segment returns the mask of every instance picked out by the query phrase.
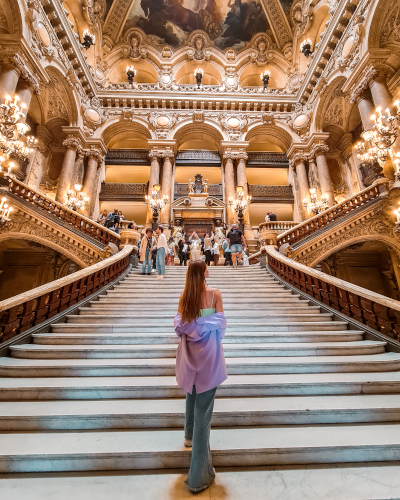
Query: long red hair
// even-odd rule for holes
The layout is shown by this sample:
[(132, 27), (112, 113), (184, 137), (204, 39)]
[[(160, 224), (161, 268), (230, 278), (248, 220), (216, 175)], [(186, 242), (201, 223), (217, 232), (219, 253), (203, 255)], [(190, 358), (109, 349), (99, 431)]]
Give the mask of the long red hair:
[(203, 296), (206, 289), (205, 274), (207, 267), (205, 261), (194, 261), (189, 264), (186, 276), (186, 281), (184, 290), (180, 298), (179, 307), (183, 321), (189, 322), (189, 323), (197, 319), (201, 314)]

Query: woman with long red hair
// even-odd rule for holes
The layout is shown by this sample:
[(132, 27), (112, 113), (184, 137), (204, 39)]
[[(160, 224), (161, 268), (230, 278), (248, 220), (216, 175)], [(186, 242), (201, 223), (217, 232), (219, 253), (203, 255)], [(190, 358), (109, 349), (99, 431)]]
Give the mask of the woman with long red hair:
[(215, 479), (215, 472), (212, 465), (209, 441), (210, 435), (210, 426), (217, 386), (227, 379), (227, 374), (222, 344), (226, 328), (226, 320), (223, 310), (223, 304), (221, 291), (207, 287), (208, 269), (204, 261), (192, 261), (188, 268), (185, 287), (180, 299), (178, 313), (175, 319), (175, 331), (181, 340), (177, 351), (176, 370), (176, 376), (178, 384), (186, 393), (185, 436), (185, 447), (192, 447), (192, 454), (190, 468), (186, 482), (190, 491), (199, 492), (209, 487)]

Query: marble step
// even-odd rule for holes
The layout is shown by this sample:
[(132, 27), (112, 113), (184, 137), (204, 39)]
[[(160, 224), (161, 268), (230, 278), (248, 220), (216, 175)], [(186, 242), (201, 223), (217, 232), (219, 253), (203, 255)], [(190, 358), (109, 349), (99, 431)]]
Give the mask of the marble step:
[[(159, 344), (179, 344), (179, 339), (175, 333), (171, 334), (165, 334), (161, 333), (153, 334), (119, 334), (109, 333), (105, 334), (99, 333), (40, 333), (32, 335), (33, 343), (43, 345), (82, 345), (112, 345), (116, 344), (125, 345), (148, 344), (146, 345)], [(347, 331), (321, 332), (268, 333), (255, 333), (243, 332), (239, 334), (231, 333), (222, 340), (223, 344), (241, 343), (242, 344), (252, 343), (279, 342), (302, 342), (353, 342), (363, 340), (363, 331)]]
[[(91, 310), (89, 314), (67, 315), (66, 318), (68, 323), (92, 324), (108, 324), (111, 322), (114, 324), (130, 324), (135, 323), (139, 326), (144, 328), (153, 326), (157, 326), (160, 329), (167, 325), (173, 325), (173, 317), (148, 317), (139, 319), (135, 317), (133, 310), (131, 314), (126, 314), (126, 311), (121, 311), (121, 314), (115, 314), (115, 308), (114, 313), (106, 315), (97, 314)], [(251, 326), (253, 323), (258, 324), (262, 321), (266, 324), (271, 323), (297, 322), (307, 321), (305, 322), (318, 322), (331, 321), (334, 315), (330, 313), (321, 313), (297, 314), (284, 313), (279, 311), (279, 314), (266, 312), (262, 314), (257, 314), (250, 318), (247, 314), (228, 317), (228, 324), (236, 325), (244, 323), (247, 326)]]
[[(122, 429), (184, 428), (185, 400), (176, 399), (148, 400), (81, 401), (23, 402), (3, 402), (0, 406), (0, 432), (8, 431)], [(345, 397), (341, 396), (295, 397), (287, 398), (216, 398), (211, 423), (213, 427), (328, 424), (400, 422), (400, 399), (398, 395), (358, 395)]]
[[(183, 289), (183, 287), (181, 292), (167, 291), (156, 291), (152, 292), (147, 289), (142, 291), (138, 290), (132, 290), (127, 288), (123, 288), (118, 286), (114, 290), (110, 290), (107, 292), (107, 296), (126, 297), (138, 298), (150, 300), (167, 299), (179, 299)], [(292, 294), (291, 290), (281, 289), (264, 290), (259, 292), (246, 292), (244, 295), (246, 299), (263, 298), (268, 299), (275, 296), (285, 297), (293, 295)], [(238, 302), (238, 290), (233, 290), (229, 292), (225, 292), (222, 296), (224, 301), (228, 299)]]
[[(176, 358), (176, 345), (133, 345), (129, 346), (123, 345), (54, 345), (20, 344), (11, 347), (11, 355), (17, 358), (34, 359), (155, 359)], [(358, 342), (303, 343), (229, 344), (224, 345), (225, 358), (262, 357), (321, 356), (350, 356), (385, 353), (386, 342), (362, 341)]]
[[(183, 447), (183, 430), (130, 430), (126, 431), (81, 432), (63, 431), (26, 433), (22, 432), (0, 434), (0, 473), (18, 472), (97, 471), (104, 470), (189, 468), (191, 450)], [(275, 465), (293, 465), (297, 464), (396, 461), (400, 459), (400, 425), (394, 424), (355, 425), (288, 426), (255, 428), (215, 429), (211, 431), (210, 443), (214, 467), (236, 467)]]
[[(178, 387), (174, 376), (124, 377), (58, 377), (54, 378), (38, 377), (27, 378), (21, 377), (0, 377), (0, 401), (49, 400), (92, 400), (178, 398), (185, 398), (184, 392)], [(255, 397), (323, 395), (387, 394), (400, 394), (400, 371), (390, 371), (388, 372), (356, 373), (274, 374), (240, 375), (231, 375), (218, 388), (217, 397)]]
[[(269, 323), (265, 322), (248, 324), (242, 323), (229, 323), (227, 329), (227, 336), (232, 332), (283, 332), (306, 331), (336, 331), (346, 329), (348, 325), (348, 322), (330, 321), (306, 321), (275, 323)], [(83, 333), (160, 333), (160, 327), (156, 325), (151, 325), (134, 323), (130, 324), (126, 323), (116, 324), (112, 323), (94, 324), (93, 322), (87, 323), (70, 322), (66, 323), (51, 324), (52, 331), (56, 333), (70, 333), (74, 332)], [(170, 325), (165, 325), (162, 329), (162, 333), (175, 333), (172, 321)]]
[[(277, 315), (277, 310), (283, 316), (287, 315), (291, 316), (299, 314), (304, 315), (309, 315), (320, 314), (320, 306), (311, 306), (301, 304), (297, 306), (287, 307), (279, 307), (279, 309), (273, 306), (264, 307), (257, 311), (253, 311), (252, 318), (262, 318)], [(168, 310), (163, 308), (163, 310), (157, 310), (153, 311), (149, 310), (132, 311), (131, 317), (135, 319), (139, 317), (146, 317), (146, 321), (150, 320), (163, 322), (173, 320), (177, 313), (177, 309), (175, 308)], [(115, 307), (110, 307), (104, 304), (100, 305), (98, 302), (90, 303), (90, 307), (79, 307), (79, 315), (113, 316), (116, 312)], [(249, 315), (248, 311), (241, 311), (239, 307), (228, 310), (223, 309), (228, 321), (238, 318), (246, 318), (248, 321)], [(118, 311), (121, 311), (122, 315), (126, 315), (129, 312), (119, 307)]]
[[(210, 489), (195, 495), (198, 500), (243, 500), (249, 498), (253, 500), (266, 500), (266, 488), (268, 488), (268, 498), (276, 500), (367, 500), (400, 499), (400, 466), (392, 462), (370, 463), (359, 464), (311, 465), (297, 467), (289, 466), (249, 468), (217, 468), (217, 477)], [(115, 498), (118, 491), (118, 500), (132, 500), (132, 492), (135, 491), (135, 498), (142, 500), (194, 500), (184, 483), (187, 475), (186, 471), (164, 471), (160, 474), (156, 471), (131, 471), (84, 473), (76, 472), (49, 477), (47, 473), (23, 474), (1, 474), (3, 498), (17, 500), (86, 500), (90, 498), (97, 500), (109, 500)]]
[[(260, 296), (249, 298), (246, 296), (241, 297), (239, 302), (231, 298), (223, 297), (224, 308), (228, 306), (249, 307), (256, 309), (265, 305), (272, 304), (284, 304), (286, 305), (291, 303), (308, 302), (297, 294), (279, 294), (278, 297), (275, 293), (270, 296), (261, 298)], [(144, 307), (155, 309), (153, 299), (148, 297), (144, 297), (140, 294), (134, 297), (132, 293), (124, 293), (119, 295), (115, 294), (99, 295), (99, 302), (105, 302), (121, 304), (127, 304), (140, 305), (141, 308)], [(179, 304), (179, 295), (171, 297), (166, 296), (157, 298), (157, 305), (162, 305), (164, 310), (164, 308), (173, 306)]]
[[(175, 374), (175, 358), (157, 359), (72, 359), (27, 359), (6, 357), (8, 358), (0, 358), (0, 376), (9, 377), (21, 376), (26, 377), (32, 377), (105, 376), (170, 376)], [(381, 354), (345, 356), (283, 357), (249, 357), (227, 358), (226, 362), (228, 374), (271, 374), (294, 373), (371, 372), (400, 370), (400, 354), (391, 352)]]
[[(115, 306), (119, 306), (117, 310), (123, 311), (125, 305), (132, 305), (133, 302), (121, 301), (113, 299), (110, 304), (98, 301), (91, 301), (89, 306), (79, 307), (80, 314), (88, 314), (90, 310), (92, 314), (108, 314), (117, 312)], [(246, 308), (239, 304), (235, 305), (231, 304), (224, 304), (224, 311), (227, 317), (233, 317), (233, 313), (244, 314), (248, 315), (250, 310), (255, 314), (261, 314), (265, 311), (277, 311), (276, 306), (267, 302), (262, 308), (256, 309), (249, 303)], [(140, 310), (134, 310), (135, 317), (147, 316), (156, 317), (175, 317), (177, 311), (177, 307), (166, 307), (161, 310), (155, 308), (154, 305), (141, 306)], [(279, 311), (286, 313), (290, 311), (294, 313), (306, 314), (309, 312), (316, 312), (320, 311), (320, 306), (310, 306), (308, 301), (297, 301), (291, 305), (286, 304), (279, 307)]]

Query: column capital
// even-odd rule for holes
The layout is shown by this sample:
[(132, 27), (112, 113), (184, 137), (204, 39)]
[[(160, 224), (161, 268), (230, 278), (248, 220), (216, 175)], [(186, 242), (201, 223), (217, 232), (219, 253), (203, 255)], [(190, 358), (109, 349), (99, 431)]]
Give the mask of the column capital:
[(103, 162), (104, 158), (104, 157), (101, 153), (101, 152), (95, 149), (93, 149), (84, 153), (90, 159), (91, 159), (95, 160), (98, 164), (98, 166)]
[(325, 155), (325, 153), (329, 152), (329, 148), (325, 141), (320, 140), (313, 144), (310, 154), (311, 157), (316, 157), (320, 155)]
[(63, 144), (66, 148), (70, 150), (77, 151), (80, 149), (80, 144), (78, 140), (74, 138), (68, 138), (63, 141)]
[(305, 163), (308, 159), (308, 155), (303, 152), (299, 152), (295, 154), (289, 159), (289, 163), (292, 168), (296, 169), (297, 166), (302, 163), (305, 164)]

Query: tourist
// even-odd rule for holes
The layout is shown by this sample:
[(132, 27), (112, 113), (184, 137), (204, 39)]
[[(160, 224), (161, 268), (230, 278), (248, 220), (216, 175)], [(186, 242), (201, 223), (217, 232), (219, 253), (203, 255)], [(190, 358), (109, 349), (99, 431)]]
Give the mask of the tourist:
[(170, 237), (168, 247), (168, 254), (166, 260), (166, 265), (170, 265), (174, 266), (175, 262), (174, 263), (175, 255), (175, 245), (174, 241), (172, 237)]
[(108, 228), (114, 231), (118, 234), (119, 232), (119, 227), (120, 219), (118, 213), (118, 209), (114, 209), (114, 211), (113, 212), (109, 212), (106, 219), (104, 224), (106, 228)]
[(222, 244), (222, 248), (224, 255), (225, 263), (224, 261), (224, 266), (228, 266), (229, 265), (233, 266), (232, 258), (231, 255), (231, 251), (226, 240), (224, 240)]
[(127, 228), (133, 230), (137, 230), (137, 223), (136, 225), (135, 221), (132, 220), (128, 225)]
[(241, 260), (242, 256), (243, 246), (247, 249), (247, 245), (244, 237), (242, 233), (238, 228), (235, 222), (232, 227), (227, 236), (227, 241), (229, 249), (230, 247), (233, 263), (233, 267), (236, 268), (237, 266), (237, 262)]
[(108, 213), (106, 209), (104, 209), (102, 213), (99, 215), (97, 219), (97, 223), (103, 225), (103, 227), (106, 219), (107, 219), (107, 215)]
[(189, 473), (185, 482), (190, 491), (196, 493), (206, 489), (212, 484), (215, 478), (215, 471), (212, 466), (209, 440), (210, 436), (210, 425), (217, 386), (227, 379), (227, 374), (222, 344), (226, 328), (226, 320), (223, 310), (223, 304), (221, 292), (217, 289), (207, 288), (205, 279), (209, 277), (207, 264), (202, 261), (192, 261), (189, 265), (186, 277), (185, 288), (180, 298), (178, 311), (174, 323), (176, 333), (181, 340), (177, 350), (176, 377), (179, 387), (186, 392), (185, 437), (184, 443), (185, 447), (192, 447), (192, 453)]
[(213, 246), (213, 252), (214, 266), (218, 266), (219, 258), (219, 246), (217, 242), (215, 242)]
[(198, 236), (196, 232), (193, 232), (191, 238), (190, 236), (189, 241), (191, 245), (191, 257), (192, 261), (202, 260), (201, 259), (200, 249), (201, 245), (201, 241)]
[(164, 229), (162, 226), (158, 226), (156, 232), (158, 236), (157, 245), (156, 270), (158, 274), (157, 279), (164, 279), (165, 271), (165, 258), (168, 252), (168, 246), (166, 237), (164, 233)]
[(273, 222), (277, 221), (277, 217), (276, 214), (272, 213), (274, 212), (269, 212), (269, 221), (272, 222)]
[(204, 249), (205, 261), (208, 267), (211, 265), (212, 247), (213, 236), (209, 237), (208, 233), (205, 234), (204, 243)]
[(178, 248), (179, 250), (178, 255), (181, 267), (184, 263), (184, 265), (187, 266), (187, 262), (189, 257), (190, 245), (186, 242), (184, 237), (182, 237), (178, 244)]
[(157, 246), (157, 241), (153, 234), (153, 230), (149, 228), (146, 229), (146, 234), (143, 238), (141, 242), (140, 249), (140, 262), (142, 262), (142, 275), (146, 274), (150, 275), (151, 272), (152, 254), (153, 249)]

